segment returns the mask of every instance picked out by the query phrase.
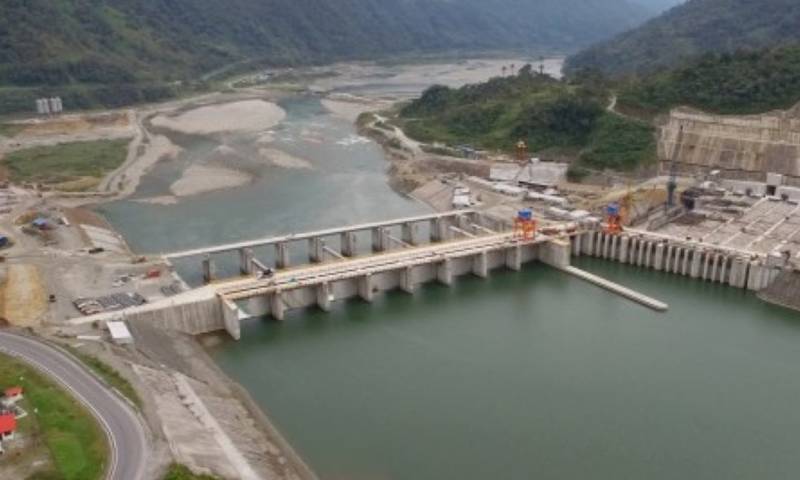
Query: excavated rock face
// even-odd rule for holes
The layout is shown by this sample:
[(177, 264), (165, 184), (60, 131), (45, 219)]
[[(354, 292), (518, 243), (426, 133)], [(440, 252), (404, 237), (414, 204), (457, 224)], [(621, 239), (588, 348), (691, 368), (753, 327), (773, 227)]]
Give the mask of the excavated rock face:
[(686, 108), (679, 108), (672, 111), (660, 131), (658, 150), (662, 171), (668, 171), (670, 160), (675, 150), (680, 125), (684, 128), (683, 140), (679, 146), (677, 160), (680, 171), (686, 173), (706, 173), (711, 170), (721, 170), (726, 177), (746, 180), (765, 181), (767, 172), (781, 173), (789, 178), (790, 183), (800, 184), (800, 104), (789, 111), (776, 111), (758, 115), (728, 116), (708, 114)]
[(785, 307), (800, 311), (800, 295), (797, 293), (800, 292), (800, 272), (796, 271), (783, 271), (770, 286), (760, 292), (758, 296), (763, 300)]

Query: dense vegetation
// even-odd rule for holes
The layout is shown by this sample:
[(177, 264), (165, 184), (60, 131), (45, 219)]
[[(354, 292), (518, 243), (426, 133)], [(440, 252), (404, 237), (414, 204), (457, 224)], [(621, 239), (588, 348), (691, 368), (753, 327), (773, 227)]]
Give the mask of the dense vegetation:
[(663, 112), (674, 106), (686, 105), (707, 111), (732, 114), (755, 113), (788, 108), (800, 101), (800, 45), (759, 51), (741, 51), (731, 54), (707, 55), (673, 70), (648, 76), (638, 81), (632, 82), (620, 92), (619, 99), (620, 107), (651, 113)]
[(596, 69), (612, 75), (638, 73), (649, 73), (668, 67), (674, 67), (705, 53), (730, 53), (744, 49), (760, 49), (780, 46), (800, 41), (800, 3), (796, 0), (690, 0), (633, 30), (589, 48), (568, 59), (567, 70), (573, 72), (583, 69)]
[(108, 173), (119, 167), (126, 160), (128, 140), (102, 140), (104, 141), (78, 142), (49, 146), (35, 147), (17, 151), (7, 154), (0, 165), (9, 171), (10, 180), (17, 183), (26, 182), (33, 182), (52, 185), (61, 190), (86, 190), (96, 185)]
[(67, 110), (95, 105), (114, 106), (165, 98), (203, 82), (203, 75), (230, 65), (253, 63), (277, 65), (289, 65), (419, 51), (513, 48), (570, 49), (585, 46), (642, 22), (651, 12), (626, 0), (461, 0), (345, 0), (333, 2), (311, 0), (7, 0), (0, 3), (0, 112), (31, 110), (32, 100), (41, 95), (61, 95)]
[[(53, 464), (48, 470), (36, 472), (33, 478), (55, 478), (67, 480), (93, 480), (102, 478), (108, 451), (104, 434), (94, 419), (82, 405), (49, 379), (16, 359), (0, 354), (0, 386), (21, 385), (25, 391), (25, 402), (29, 415), (19, 421), (20, 430), (28, 436), (33, 438), (31, 449), (37, 450), (35, 446), (43, 441), (50, 455)], [(27, 453), (9, 451), (5, 457), (14, 456)], [(44, 468), (48, 468), (48, 464), (44, 463)]]
[(609, 168), (629, 170), (655, 159), (654, 131), (648, 124), (625, 118), (606, 111), (609, 93), (603, 86), (593, 83), (571, 83), (536, 73), (526, 66), (516, 76), (495, 78), (483, 84), (471, 85), (456, 89), (440, 86), (431, 87), (418, 99), (407, 106), (400, 112), (400, 120), (409, 135), (422, 141), (473, 145), (484, 148), (512, 151), (517, 141), (524, 139), (535, 153), (550, 151), (573, 154), (582, 165), (599, 169)]

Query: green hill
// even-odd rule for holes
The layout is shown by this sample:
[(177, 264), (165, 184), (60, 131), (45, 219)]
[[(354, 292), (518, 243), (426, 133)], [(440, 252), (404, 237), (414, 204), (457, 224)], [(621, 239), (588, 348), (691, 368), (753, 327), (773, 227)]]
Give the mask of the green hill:
[(401, 53), (533, 47), (568, 51), (610, 36), (643, 21), (651, 12), (626, 0), (546, 0), (535, 2), (511, 0), (263, 0), (4, 0), (0, 6), (0, 111), (30, 110), (32, 99), (39, 95), (61, 94), (68, 109), (97, 105), (112, 106), (164, 98), (189, 85), (201, 83), (202, 75), (232, 64), (287, 65), (316, 63)]
[(713, 55), (709, 54), (670, 71), (649, 75), (622, 88), (619, 94), (619, 108), (650, 114), (666, 111), (675, 106), (686, 105), (710, 112), (726, 114), (740, 114), (759, 113), (775, 109), (787, 109), (800, 101), (800, 45), (756, 51), (741, 51), (731, 54)]
[(649, 124), (626, 118), (606, 111), (609, 93), (604, 87), (585, 82), (580, 84), (566, 82), (532, 72), (529, 65), (516, 76), (493, 79), (485, 83), (465, 86), (459, 89), (437, 86), (430, 88), (421, 97), (401, 110), (399, 121), (411, 137), (426, 142), (444, 142), (452, 145), (469, 144), (483, 148), (512, 152), (518, 140), (525, 139), (533, 152), (566, 155), (577, 160), (575, 164), (600, 169), (630, 170), (655, 160), (655, 140), (653, 128)]
[(575, 72), (582, 69), (593, 69), (614, 75), (637, 73), (647, 73), (675, 66), (705, 53), (731, 53), (743, 49), (763, 49), (800, 41), (800, 3), (796, 0), (689, 0), (683, 4), (672, 9), (639, 27), (591, 47), (569, 58), (567, 64), (567, 72)]

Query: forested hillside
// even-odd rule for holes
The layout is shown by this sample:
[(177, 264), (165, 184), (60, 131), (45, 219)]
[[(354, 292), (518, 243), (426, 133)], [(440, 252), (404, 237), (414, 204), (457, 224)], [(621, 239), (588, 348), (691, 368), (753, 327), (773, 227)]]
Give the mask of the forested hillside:
[(571, 156), (577, 160), (574, 164), (600, 169), (630, 170), (655, 159), (655, 141), (653, 129), (646, 123), (628, 119), (606, 111), (610, 93), (603, 86), (587, 80), (578, 83), (562, 81), (536, 73), (527, 66), (515, 76), (492, 79), (488, 82), (455, 89), (442, 86), (434, 86), (401, 111), (399, 121), (411, 137), (427, 142), (444, 142), (450, 144), (469, 144), (484, 148), (512, 151), (517, 141), (524, 138), (535, 153), (549, 151), (555, 154)]
[(789, 44), (800, 40), (800, 0), (689, 0), (683, 4), (633, 30), (589, 48), (568, 59), (567, 70), (572, 72), (587, 68), (599, 70), (612, 75), (653, 72), (663, 68), (675, 66), (704, 53), (730, 53), (743, 49), (759, 49)]
[(800, 102), (800, 46), (787, 47), (716, 55), (708, 54), (673, 70), (650, 75), (629, 83), (621, 89), (619, 96), (619, 107), (652, 114), (666, 111), (675, 106), (686, 105), (710, 112), (732, 114), (758, 113), (776, 109), (786, 109)]
[(418, 51), (497, 49), (515, 47), (568, 50), (603, 39), (643, 21), (650, 12), (626, 0), (344, 0), (3, 0), (0, 4), (0, 89), (0, 112), (28, 107), (34, 95), (52, 92), (63, 95), (68, 109), (93, 104), (110, 105), (140, 100), (151, 100), (172, 94), (179, 80), (185, 86), (202, 74), (236, 62), (256, 62), (273, 65), (299, 64)]

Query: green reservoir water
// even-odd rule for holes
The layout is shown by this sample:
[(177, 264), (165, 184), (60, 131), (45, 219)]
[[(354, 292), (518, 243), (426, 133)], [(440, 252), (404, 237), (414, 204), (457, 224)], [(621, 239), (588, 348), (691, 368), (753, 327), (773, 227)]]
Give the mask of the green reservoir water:
[(284, 324), (255, 319), (244, 324), (241, 342), (228, 342), (213, 353), (222, 368), (247, 388), (322, 478), (345, 479), (626, 479), (791, 479), (800, 476), (800, 409), (800, 318), (792, 312), (769, 305), (740, 290), (592, 259), (582, 259), (575, 264), (670, 303), (669, 313), (659, 314), (543, 265), (529, 264), (522, 273), (496, 272), (487, 280), (462, 277), (452, 289), (430, 284), (411, 296), (399, 292), (383, 295), (372, 306), (357, 301), (340, 304), (329, 314), (312, 310), (291, 313)]

